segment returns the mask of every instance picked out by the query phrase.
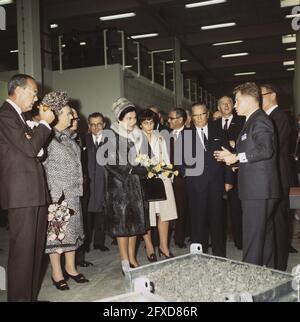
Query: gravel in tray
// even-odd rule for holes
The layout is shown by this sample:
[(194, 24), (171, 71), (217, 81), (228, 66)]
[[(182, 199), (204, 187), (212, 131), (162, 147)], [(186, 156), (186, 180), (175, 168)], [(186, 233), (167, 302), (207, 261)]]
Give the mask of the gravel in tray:
[(172, 263), (170, 265), (164, 266), (148, 274), (148, 278), (154, 283), (156, 294), (169, 301), (175, 301), (220, 302), (225, 301), (226, 297), (243, 292), (248, 292), (251, 294), (262, 292), (288, 280), (288, 277), (279, 274), (275, 274), (265, 267), (256, 267), (236, 264), (229, 261), (222, 261), (214, 259), (208, 259), (197, 257), (194, 258)]

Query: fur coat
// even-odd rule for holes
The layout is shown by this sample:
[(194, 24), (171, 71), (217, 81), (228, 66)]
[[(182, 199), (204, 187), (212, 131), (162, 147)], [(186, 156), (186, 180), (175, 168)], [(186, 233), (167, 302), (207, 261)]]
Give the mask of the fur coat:
[(134, 236), (146, 233), (150, 228), (149, 224), (148, 203), (143, 201), (141, 188), (139, 174), (135, 174), (138, 167), (134, 162), (137, 154), (141, 146), (142, 134), (140, 130), (136, 127), (132, 133), (128, 134), (126, 130), (121, 127), (119, 123), (114, 123), (111, 128), (110, 132), (110, 137), (107, 145), (102, 147), (97, 153), (97, 159), (98, 163), (104, 148), (106, 151), (105, 153), (106, 163), (105, 167), (107, 171), (107, 217), (111, 234), (117, 237)]

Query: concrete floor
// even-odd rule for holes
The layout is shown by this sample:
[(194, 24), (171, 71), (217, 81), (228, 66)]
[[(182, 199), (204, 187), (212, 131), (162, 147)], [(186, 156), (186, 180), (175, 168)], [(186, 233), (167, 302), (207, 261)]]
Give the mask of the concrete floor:
[[(121, 273), (121, 267), (119, 258), (118, 247), (115, 245), (111, 245), (111, 239), (107, 238), (106, 245), (110, 248), (110, 252), (102, 252), (98, 250), (91, 250), (87, 255), (85, 259), (94, 263), (93, 267), (83, 268), (79, 269), (91, 282), (82, 285), (74, 283), (76, 281), (69, 281), (70, 290), (66, 291), (59, 291), (53, 286), (50, 277), (50, 265), (48, 264), (46, 273), (44, 277), (39, 297), (39, 300), (66, 302), (80, 301), (81, 302), (94, 301), (125, 293), (124, 278)], [(0, 228), (0, 247), (3, 251), (0, 254), (0, 266), (6, 267), (8, 252), (8, 232), (5, 228)], [(290, 254), (288, 272), (296, 265), (300, 263), (300, 239), (293, 239), (293, 245), (299, 252), (295, 254)], [(227, 257), (236, 260), (241, 260), (242, 252), (235, 248), (232, 241), (227, 241)], [(149, 263), (146, 257), (142, 242), (138, 252), (138, 260), (142, 266)], [(184, 249), (180, 249), (171, 244), (171, 249), (174, 255), (180, 255), (188, 253), (188, 248)], [(0, 291), (0, 302), (6, 302), (6, 291)], [(298, 222), (295, 228), (296, 232), (300, 230), (300, 226)]]

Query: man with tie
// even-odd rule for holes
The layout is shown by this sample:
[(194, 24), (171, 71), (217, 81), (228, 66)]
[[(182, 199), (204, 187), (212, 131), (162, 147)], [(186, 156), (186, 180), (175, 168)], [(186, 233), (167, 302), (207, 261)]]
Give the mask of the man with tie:
[(256, 84), (249, 82), (236, 87), (234, 91), (236, 102), (235, 107), (238, 115), (246, 116), (246, 122), (237, 140), (236, 147), (238, 153), (232, 153), (226, 149), (215, 151), (215, 156), (217, 160), (226, 162), (229, 165), (239, 162), (238, 185), (239, 183), (239, 196), (242, 202), (243, 216), (243, 260), (249, 263), (274, 267), (274, 262), (275, 248), (273, 219), (274, 209), (280, 197), (280, 191), (277, 162), (277, 147), (276, 136), (273, 124), (271, 120), (259, 107), (260, 97), (260, 90)]
[(268, 116), (272, 119), (277, 137), (278, 151), (278, 160), (280, 176), (280, 181), (282, 192), (282, 197), (275, 210), (274, 220), (275, 228), (276, 252), (276, 258), (275, 268), (285, 271), (287, 269), (289, 248), (290, 247), (289, 232), (289, 192), (292, 180), (290, 158), (289, 153), (290, 149), (289, 145), (292, 131), (290, 122), (286, 113), (279, 108), (277, 100), (277, 91), (272, 84), (265, 84), (261, 86), (262, 104), (263, 109)]
[(181, 108), (174, 108), (169, 112), (168, 119), (169, 124), (172, 131), (170, 139), (170, 160), (171, 164), (174, 164), (176, 168), (179, 172), (178, 176), (174, 177), (173, 186), (176, 204), (178, 218), (175, 221), (175, 229), (174, 238), (175, 244), (180, 248), (185, 248), (186, 227), (188, 220), (187, 216), (188, 214), (188, 207), (186, 189), (182, 164), (183, 156), (185, 123), (187, 118), (185, 110)]
[[(101, 251), (109, 251), (109, 248), (105, 246), (105, 229), (106, 229), (105, 212), (106, 176), (105, 168), (97, 163), (96, 158), (96, 154), (99, 147), (104, 143), (102, 139), (102, 132), (105, 126), (104, 116), (98, 112), (88, 115), (88, 122), (89, 132), (86, 137), (87, 159), (87, 164), (89, 183), (89, 190), (88, 213), (86, 227), (86, 246), (88, 250), (93, 239), (93, 245), (94, 249), (98, 249)], [(93, 235), (93, 230), (94, 232), (94, 238)]]
[[(246, 119), (242, 116), (239, 116), (233, 113), (233, 102), (231, 98), (232, 97), (224, 96), (218, 100), (218, 109), (221, 114), (221, 119), (216, 120), (216, 124), (223, 129), (231, 147), (232, 151), (235, 151), (236, 141), (243, 126)], [(233, 188), (227, 193), (228, 199), (229, 212), (232, 234), (233, 240), (235, 245), (238, 249), (242, 249), (242, 211), (241, 202), (238, 196), (238, 166), (233, 174), (234, 180), (234, 184)]]
[(8, 266), (8, 301), (36, 301), (38, 295), (42, 258), (45, 244), (47, 221), (47, 203), (49, 199), (43, 168), (38, 158), (38, 154), (52, 132), (49, 124), (53, 122), (54, 118), (53, 112), (45, 107), (41, 106), (39, 112), (41, 121), (34, 131), (27, 127), (23, 113), (31, 110), (34, 103), (37, 99), (37, 83), (30, 75), (19, 74), (12, 77), (8, 83), (8, 98), (1, 107), (0, 112), (0, 178), (1, 182), (0, 189), (1, 205), (4, 209), (8, 209), (8, 215), (10, 235)]
[(201, 243), (205, 253), (208, 253), (209, 236), (211, 241), (213, 255), (226, 257), (225, 228), (225, 219), (223, 213), (223, 194), (232, 188), (233, 178), (231, 168), (222, 163), (217, 162), (214, 157), (213, 152), (225, 145), (228, 149), (229, 147), (224, 131), (214, 122), (208, 122), (209, 118), (209, 112), (205, 104), (201, 103), (195, 103), (192, 107), (192, 119), (195, 126), (192, 129), (192, 150), (195, 151), (197, 145), (202, 144), (204, 149), (204, 169), (202, 174), (194, 176), (187, 176), (186, 181), (188, 193), (189, 207), (191, 222), (191, 241), (195, 243)]

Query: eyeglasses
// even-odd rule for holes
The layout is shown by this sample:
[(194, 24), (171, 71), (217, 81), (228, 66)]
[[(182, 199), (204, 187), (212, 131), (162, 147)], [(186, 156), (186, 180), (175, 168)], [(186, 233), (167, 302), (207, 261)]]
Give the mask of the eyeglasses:
[(198, 114), (192, 114), (192, 117), (196, 117), (205, 115), (208, 113), (206, 112)]
[(266, 93), (261, 93), (262, 96), (269, 95), (267, 94), (272, 94), (274, 92), (268, 92)]

